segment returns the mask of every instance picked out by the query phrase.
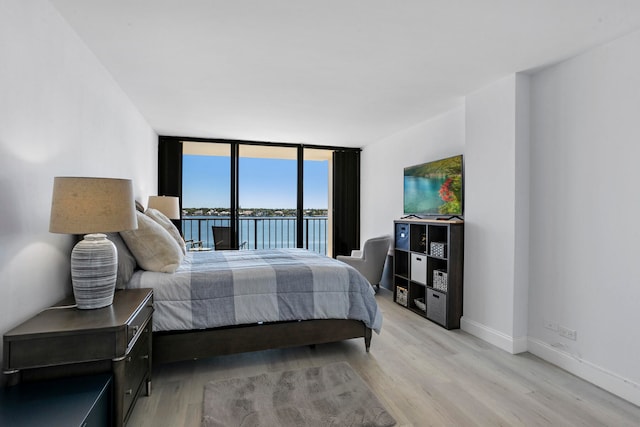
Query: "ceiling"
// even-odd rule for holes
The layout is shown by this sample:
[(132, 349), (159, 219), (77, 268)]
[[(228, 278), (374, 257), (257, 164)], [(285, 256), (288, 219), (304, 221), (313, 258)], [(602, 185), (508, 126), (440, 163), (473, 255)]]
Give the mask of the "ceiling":
[(640, 1), (634, 0), (266, 0), (50, 0), (116, 80), (158, 134), (165, 135), (286, 142), (357, 147), (370, 144), (462, 104), (465, 95), (511, 73), (532, 70), (569, 57), (640, 28)]

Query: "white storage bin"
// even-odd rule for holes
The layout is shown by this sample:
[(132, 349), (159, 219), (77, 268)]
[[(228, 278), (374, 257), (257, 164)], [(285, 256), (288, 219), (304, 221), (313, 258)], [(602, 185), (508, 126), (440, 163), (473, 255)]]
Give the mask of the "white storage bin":
[(411, 256), (410, 275), (410, 279), (415, 282), (426, 284), (427, 272), (427, 259), (426, 255), (422, 254), (418, 254), (412, 253)]

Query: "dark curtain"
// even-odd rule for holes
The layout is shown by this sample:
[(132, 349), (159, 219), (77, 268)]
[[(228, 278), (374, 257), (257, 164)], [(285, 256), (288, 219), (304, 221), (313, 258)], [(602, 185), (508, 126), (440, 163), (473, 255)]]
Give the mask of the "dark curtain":
[[(180, 140), (169, 137), (160, 137), (158, 149), (158, 195), (171, 196), (175, 196), (179, 197), (180, 203), (180, 208), (182, 211), (182, 144)], [(181, 220), (173, 221), (178, 228), (182, 233), (181, 226)]]
[(349, 255), (353, 249), (359, 249), (360, 239), (360, 150), (336, 150), (333, 155), (333, 256), (342, 255)]

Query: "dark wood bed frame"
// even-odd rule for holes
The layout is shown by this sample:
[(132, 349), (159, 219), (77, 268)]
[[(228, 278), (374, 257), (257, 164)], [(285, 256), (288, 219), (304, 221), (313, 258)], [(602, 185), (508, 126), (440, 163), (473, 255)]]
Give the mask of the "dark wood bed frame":
[(323, 319), (299, 321), (266, 323), (189, 331), (153, 332), (153, 363), (162, 363), (196, 359), (229, 354), (308, 345), (312, 345), (363, 337), (365, 342), (365, 351), (369, 352), (372, 334), (371, 329), (365, 326), (360, 320)]

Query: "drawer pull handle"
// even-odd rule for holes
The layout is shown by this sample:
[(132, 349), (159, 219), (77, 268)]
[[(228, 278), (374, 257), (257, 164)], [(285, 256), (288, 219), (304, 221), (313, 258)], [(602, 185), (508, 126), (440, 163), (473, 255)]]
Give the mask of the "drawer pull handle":
[(140, 359), (145, 360), (145, 359), (149, 359), (149, 355), (144, 355), (140, 357)]
[(132, 359), (131, 356), (127, 356), (129, 357), (126, 357), (125, 361), (128, 363), (131, 362)]
[(432, 294), (433, 297), (437, 299), (441, 298), (440, 297), (440, 296), (436, 294)]
[(142, 331), (145, 333), (148, 333), (148, 328), (146, 328)]
[(127, 395), (131, 395), (132, 393), (132, 389), (127, 389), (129, 390), (125, 390), (124, 394)]
[(139, 331), (139, 327), (140, 326), (136, 325), (134, 327), (133, 325), (133, 330), (134, 334), (137, 333), (138, 329)]

